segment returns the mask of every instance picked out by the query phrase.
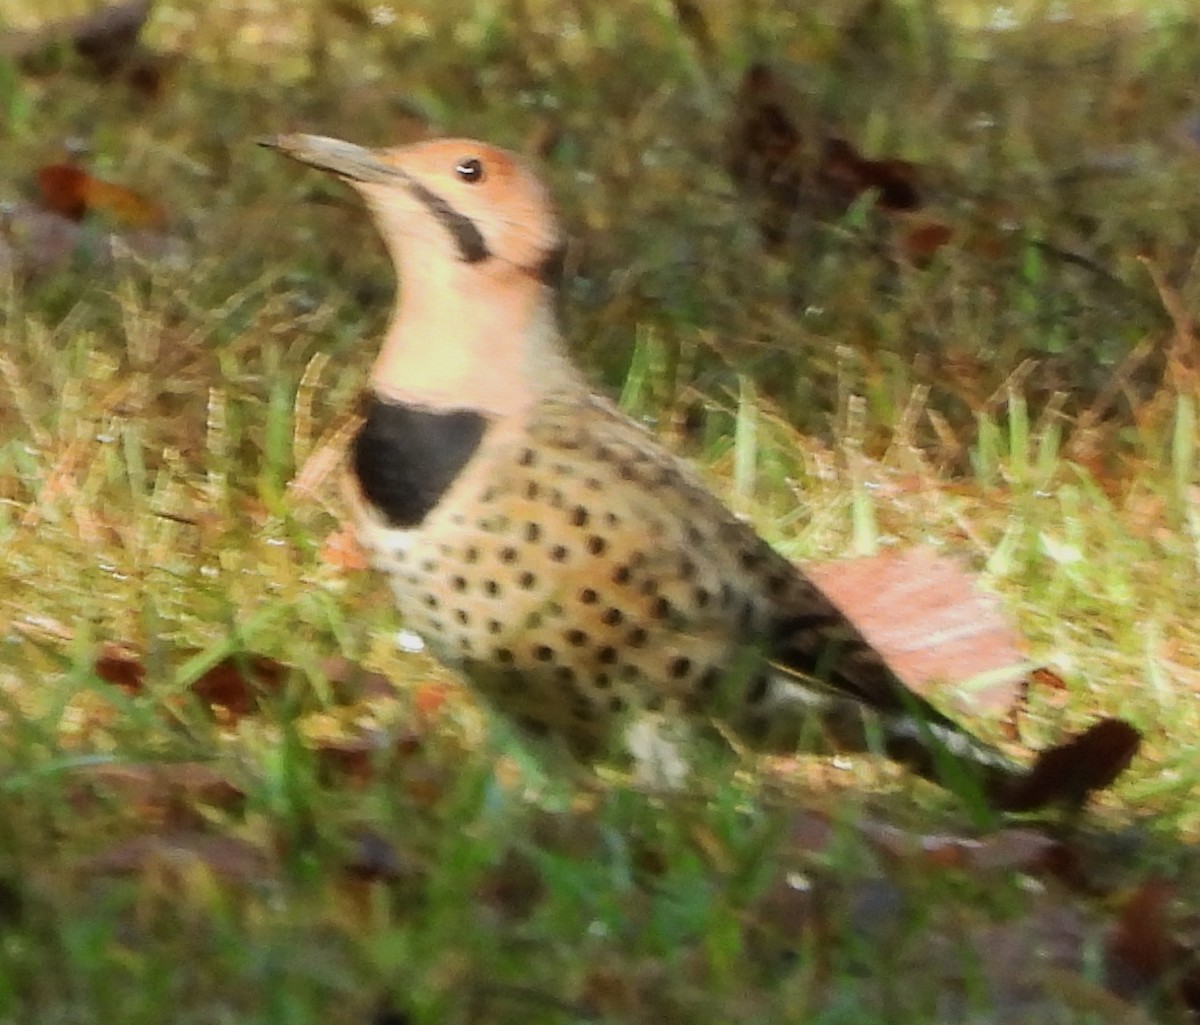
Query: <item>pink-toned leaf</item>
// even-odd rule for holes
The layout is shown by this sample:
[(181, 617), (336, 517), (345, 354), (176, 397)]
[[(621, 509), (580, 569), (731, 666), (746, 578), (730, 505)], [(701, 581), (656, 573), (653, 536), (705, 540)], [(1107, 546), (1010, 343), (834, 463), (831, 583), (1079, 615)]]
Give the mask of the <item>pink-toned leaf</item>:
[(1001, 610), (998, 598), (982, 590), (971, 576), (954, 561), (922, 546), (901, 552), (809, 565), (804, 569), (883, 656), (893, 670), (913, 690), (927, 697), (937, 691), (939, 697), (964, 713), (1002, 715), (1010, 711), (1021, 692), (1021, 683), (1029, 667), (1020, 650), (1019, 638)]

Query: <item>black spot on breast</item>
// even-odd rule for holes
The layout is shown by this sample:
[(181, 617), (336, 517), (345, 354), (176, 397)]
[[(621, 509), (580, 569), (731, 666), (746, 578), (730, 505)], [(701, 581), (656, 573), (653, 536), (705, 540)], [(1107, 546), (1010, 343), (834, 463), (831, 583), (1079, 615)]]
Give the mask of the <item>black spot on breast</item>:
[(390, 526), (404, 528), (420, 524), (450, 486), (477, 449), (487, 426), (487, 418), (473, 411), (461, 410), (445, 413), (387, 401), (371, 394), (365, 402), (365, 421), (354, 439), (352, 451), (353, 472), (367, 501), (379, 510)]
[(680, 656), (671, 660), (668, 665), (668, 673), (674, 679), (681, 679), (687, 677), (692, 671), (692, 662), (687, 656)]
[(766, 584), (767, 593), (771, 596), (777, 598), (783, 595), (787, 589), (790, 579), (788, 575), (782, 572), (777, 572), (768, 577)]
[(518, 722), (521, 727), (532, 735), (538, 737), (545, 737), (549, 735), (550, 731), (549, 725), (543, 720), (535, 716), (526, 714), (519, 717)]

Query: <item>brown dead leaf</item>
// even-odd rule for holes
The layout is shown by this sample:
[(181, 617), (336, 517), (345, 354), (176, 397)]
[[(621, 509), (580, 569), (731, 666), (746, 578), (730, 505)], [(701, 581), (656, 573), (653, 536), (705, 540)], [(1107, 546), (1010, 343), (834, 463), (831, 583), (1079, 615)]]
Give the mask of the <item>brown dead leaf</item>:
[(321, 740), (312, 746), (324, 777), (331, 781), (344, 782), (355, 787), (367, 786), (374, 778), (378, 768), (391, 758), (406, 759), (422, 748), (422, 739), (414, 732), (391, 733), (380, 730), (365, 730), (355, 737)]
[(80, 221), (87, 213), (102, 213), (125, 227), (159, 229), (165, 225), (166, 218), (165, 211), (161, 205), (127, 187), (95, 178), (83, 169), (73, 164), (60, 163), (43, 166), (35, 174), (43, 205), (48, 209), (74, 221)]
[(257, 712), (262, 694), (279, 692), (287, 678), (289, 667), (269, 657), (252, 653), (243, 653), (226, 657), (202, 674), (191, 686), (192, 692), (203, 701), (236, 719)]
[(357, 541), (353, 530), (348, 527), (339, 527), (327, 535), (320, 548), (319, 558), (322, 563), (343, 571), (362, 571), (368, 569), (370, 565), (365, 553)]
[(735, 98), (726, 137), (727, 167), (735, 183), (764, 206), (758, 223), (766, 241), (775, 246), (787, 238), (787, 227), (798, 215), (816, 218), (841, 215), (864, 194), (874, 191), (877, 205), (887, 211), (908, 211), (918, 208), (922, 202), (917, 182), (917, 167), (903, 160), (891, 159), (874, 160), (861, 155), (849, 141), (812, 127), (807, 133), (801, 129), (800, 100), (768, 65), (757, 63), (747, 69)]
[(1106, 788), (1127, 768), (1140, 746), (1141, 733), (1121, 719), (1104, 719), (1094, 724), (1081, 734), (1040, 753), (1030, 772), (1007, 794), (1001, 796), (1000, 805), (1006, 811), (1029, 811), (1056, 804), (1074, 807), (1082, 805), (1091, 793)]
[(117, 63), (133, 49), (150, 12), (153, 0), (128, 0), (128, 2), (109, 5), (84, 16), (53, 21), (34, 31), (6, 32), (0, 36), (0, 56), (20, 60), (29, 58), (62, 40), (68, 40), (80, 55), (100, 66)]
[(271, 870), (270, 858), (262, 849), (240, 839), (194, 831), (181, 830), (172, 832), (140, 835), (119, 842), (83, 860), (79, 867), (87, 874), (107, 876), (140, 874), (158, 870), (181, 882), (195, 866), (203, 866), (215, 877), (227, 882), (244, 884), (259, 882), (269, 877)]
[(902, 680), (918, 694), (950, 699), (961, 712), (1003, 715), (1015, 704), (1028, 666), (1020, 651), (1018, 636), (1002, 613), (998, 599), (982, 590), (956, 562), (924, 547), (904, 551), (805, 566), (805, 572), (856, 626)]
[(369, 784), (374, 776), (374, 760), (379, 749), (377, 744), (372, 739), (361, 737), (352, 739), (323, 741), (316, 744), (313, 749), (323, 777), (328, 776), (349, 783), (352, 787), (361, 788)]
[(94, 74), (102, 78), (122, 80), (141, 95), (151, 98), (159, 96), (168, 72), (174, 63), (172, 58), (149, 50), (140, 44), (139, 37), (152, 5), (152, 0), (129, 0), (129, 2), (109, 5), (83, 16), (52, 21), (35, 30), (0, 32), (0, 58), (16, 59), (24, 70), (37, 73), (57, 67), (52, 57), (64, 43), (68, 44)]
[(437, 806), (450, 787), (450, 780), (445, 772), (434, 767), (414, 765), (406, 772), (403, 785), (404, 791), (417, 806), (424, 809), (431, 809)]
[(926, 219), (906, 225), (898, 240), (898, 245), (901, 257), (907, 262), (919, 267), (927, 266), (939, 250), (954, 238), (954, 230), (948, 225), (939, 221)]
[(1173, 886), (1161, 878), (1151, 878), (1143, 883), (1125, 900), (1107, 934), (1105, 950), (1109, 984), (1119, 994), (1130, 997), (1142, 994), (1162, 981), (1180, 955), (1170, 931), (1169, 910), (1175, 895)]
[(118, 800), (144, 819), (176, 826), (196, 822), (195, 806), (203, 805), (225, 809), (237, 809), (244, 797), (244, 792), (211, 764), (199, 762), (170, 763), (100, 764), (77, 767), (69, 774), (70, 798), (76, 808), (86, 807), (94, 802), (99, 793)]
[(131, 696), (140, 694), (144, 688), (146, 669), (140, 661), (126, 650), (114, 645), (106, 645), (93, 664), (93, 670), (100, 679), (119, 688)]
[(332, 655), (322, 661), (320, 668), (339, 702), (350, 703), (390, 698), (396, 695), (395, 685), (384, 674), (369, 670), (342, 655)]
[(455, 695), (462, 695), (463, 689), (460, 685), (441, 681), (426, 681), (415, 686), (412, 691), (414, 708), (422, 718), (428, 720), (436, 718), (441, 715), (448, 701)]
[(1076, 885), (1083, 885), (1077, 856), (1063, 843), (1036, 829), (1016, 827), (1002, 830), (981, 838), (912, 833), (889, 824), (867, 820), (858, 827), (876, 850), (891, 862), (911, 866), (962, 871), (979, 874), (1016, 872), (1037, 877), (1050, 877)]
[(106, 6), (86, 16), (65, 24), (77, 52), (92, 63), (99, 71), (106, 74), (114, 71), (133, 57), (138, 38), (150, 12), (153, 0), (127, 0), (127, 2)]

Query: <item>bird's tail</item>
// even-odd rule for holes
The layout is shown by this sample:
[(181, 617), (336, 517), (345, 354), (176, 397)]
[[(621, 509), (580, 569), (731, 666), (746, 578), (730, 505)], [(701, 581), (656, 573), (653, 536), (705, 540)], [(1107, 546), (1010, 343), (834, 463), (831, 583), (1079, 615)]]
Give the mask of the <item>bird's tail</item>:
[(772, 753), (807, 751), (864, 752), (882, 755), (918, 774), (961, 794), (977, 793), (993, 808), (1006, 808), (1010, 795), (1020, 791), (1029, 771), (994, 746), (978, 738), (893, 678), (887, 703), (869, 701), (779, 667), (773, 667), (770, 690), (763, 701), (726, 720), (737, 738), (756, 750)]

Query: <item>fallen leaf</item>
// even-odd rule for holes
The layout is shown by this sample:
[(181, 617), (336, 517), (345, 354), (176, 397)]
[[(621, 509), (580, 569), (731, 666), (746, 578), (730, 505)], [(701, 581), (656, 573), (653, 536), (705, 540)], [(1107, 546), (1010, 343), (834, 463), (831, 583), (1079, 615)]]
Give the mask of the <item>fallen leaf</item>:
[(939, 250), (954, 238), (954, 230), (944, 223), (932, 220), (923, 220), (916, 223), (906, 225), (898, 240), (899, 253), (905, 261), (919, 267), (927, 266)]
[(413, 688), (413, 705), (417, 712), (426, 719), (434, 718), (441, 714), (450, 696), (463, 690), (460, 686), (446, 682), (424, 682)]
[(80, 55), (101, 65), (116, 63), (134, 47), (151, 9), (152, 0), (129, 0), (125, 3), (109, 5), (83, 16), (50, 22), (36, 30), (7, 32), (0, 36), (0, 56), (18, 59), (28, 58), (61, 40), (69, 40)]
[(374, 777), (374, 759), (378, 750), (377, 744), (366, 738), (322, 741), (314, 745), (313, 750), (319, 765), (323, 771), (322, 776), (331, 776), (339, 780), (344, 780), (359, 788), (366, 786)]
[(1020, 695), (1029, 662), (1020, 654), (1019, 637), (1002, 612), (998, 598), (986, 592), (955, 562), (923, 546), (899, 552), (807, 565), (804, 571), (855, 625), (904, 683), (926, 698), (936, 693), (965, 713), (998, 715), (1008, 713)]
[(765, 240), (773, 246), (784, 241), (796, 217), (840, 217), (863, 195), (873, 191), (876, 205), (888, 211), (910, 211), (922, 205), (915, 165), (899, 159), (867, 159), (846, 139), (811, 128), (807, 135), (798, 125), (801, 102), (771, 67), (757, 62), (746, 71), (735, 97), (726, 137), (727, 167), (732, 178), (748, 195), (762, 202), (759, 226)]
[(204, 702), (221, 709), (234, 718), (242, 717), (257, 712), (261, 694), (278, 692), (287, 678), (289, 667), (269, 657), (252, 653), (241, 653), (226, 657), (206, 671), (191, 684), (192, 692)]
[(65, 24), (70, 25), (69, 33), (77, 52), (92, 63), (103, 73), (110, 73), (131, 58), (139, 36), (151, 9), (152, 0), (128, 0), (128, 2), (103, 7), (87, 16)]
[(179, 825), (181, 820), (191, 823), (193, 818), (189, 812), (196, 804), (235, 810), (242, 802), (245, 793), (214, 766), (201, 762), (173, 763), (115, 763), (80, 766), (71, 771), (68, 778), (71, 799), (76, 808), (93, 802), (98, 792), (114, 797), (143, 817)]
[(1106, 936), (1105, 953), (1109, 984), (1117, 993), (1127, 997), (1140, 995), (1161, 982), (1179, 954), (1171, 934), (1168, 913), (1175, 889), (1163, 879), (1151, 878), (1138, 887), (1123, 903)]
[(194, 831), (177, 831), (168, 833), (144, 834), (120, 841), (103, 850), (84, 859), (79, 866), (85, 873), (97, 875), (128, 875), (160, 870), (180, 880), (196, 865), (204, 866), (213, 876), (228, 882), (253, 883), (269, 878), (271, 866), (270, 859), (262, 849), (240, 839)]
[(327, 535), (320, 548), (319, 558), (322, 563), (344, 571), (362, 571), (368, 569), (370, 565), (365, 553), (357, 541), (353, 529), (346, 527), (340, 527)]
[(93, 665), (93, 670), (100, 679), (119, 688), (131, 696), (141, 693), (144, 688), (146, 670), (140, 661), (122, 649), (115, 646), (107, 646), (96, 659)]
[(63, 163), (44, 166), (37, 171), (36, 176), (43, 204), (47, 209), (77, 222), (89, 213), (102, 213), (126, 227), (162, 229), (166, 221), (165, 211), (160, 204), (126, 187), (95, 178), (78, 166)]
[(153, 98), (159, 95), (167, 72), (175, 61), (171, 57), (151, 51), (140, 44), (139, 37), (152, 6), (152, 0), (129, 0), (129, 2), (110, 5), (83, 16), (52, 21), (33, 31), (11, 31), (0, 34), (0, 58), (16, 59), (26, 71), (44, 71), (63, 42), (68, 43), (94, 74), (104, 78), (119, 78), (142, 95)]
[(858, 828), (874, 848), (891, 861), (913, 866), (963, 871), (977, 874), (1017, 872), (1038, 877), (1050, 877), (1082, 887), (1083, 883), (1077, 858), (1063, 842), (1032, 828), (1013, 827), (979, 838), (931, 834), (915, 834), (888, 824), (867, 819)]
[(342, 704), (391, 698), (397, 694), (396, 686), (384, 674), (367, 669), (358, 663), (341, 655), (332, 655), (321, 661), (320, 669), (332, 688), (335, 698)]

